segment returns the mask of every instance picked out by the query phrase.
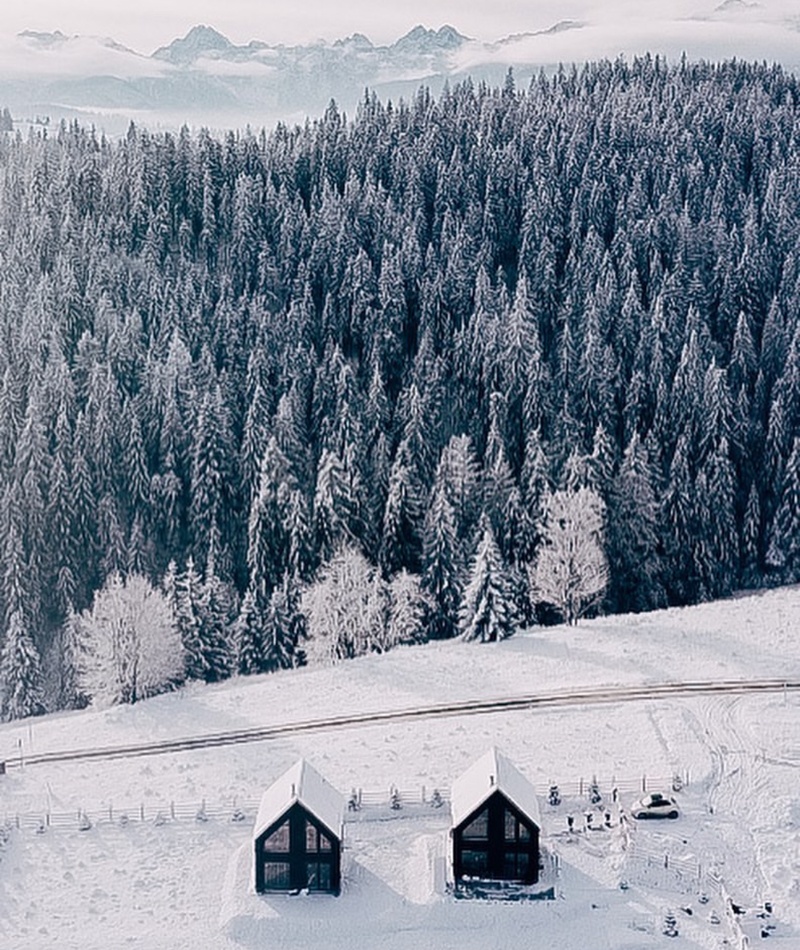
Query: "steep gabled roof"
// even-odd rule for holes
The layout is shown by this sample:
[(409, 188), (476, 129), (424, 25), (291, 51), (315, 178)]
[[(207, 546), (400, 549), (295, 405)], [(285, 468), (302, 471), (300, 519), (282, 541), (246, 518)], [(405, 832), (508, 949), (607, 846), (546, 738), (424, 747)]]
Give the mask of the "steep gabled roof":
[(344, 810), (344, 800), (342, 795), (332, 786), (311, 766), (305, 760), (300, 759), (272, 784), (263, 795), (255, 822), (254, 839), (258, 837), (286, 813), (293, 804), (299, 803), (325, 826), (334, 835), (341, 839)]
[(451, 795), (452, 827), (457, 827), (495, 792), (499, 791), (521, 812), (541, 828), (540, 810), (534, 787), (508, 759), (493, 747), (452, 783)]

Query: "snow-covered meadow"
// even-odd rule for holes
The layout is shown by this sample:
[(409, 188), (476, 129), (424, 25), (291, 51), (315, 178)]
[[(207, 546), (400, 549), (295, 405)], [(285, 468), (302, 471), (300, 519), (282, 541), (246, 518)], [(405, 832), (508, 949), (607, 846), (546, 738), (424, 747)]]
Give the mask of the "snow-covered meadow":
[[(11, 820), (10, 834), (0, 859), (0, 948), (152, 948), (315, 947), (511, 947), (521, 929), (538, 943), (567, 948), (717, 946), (736, 935), (725, 915), (725, 894), (749, 908), (771, 900), (779, 946), (800, 946), (800, 715), (800, 696), (793, 688), (755, 695), (711, 695), (390, 722), (308, 732), (277, 740), (126, 759), (17, 766), (16, 758), (59, 750), (120, 745), (357, 713), (593, 686), (761, 677), (800, 680), (800, 589), (788, 588), (695, 607), (589, 621), (575, 627), (535, 628), (498, 644), (434, 643), (341, 664), (190, 688), (132, 706), (55, 715), (0, 727), (0, 757), (11, 765), (0, 781), (0, 813)], [(413, 801), (448, 786), (475, 758), (495, 743), (529, 776), (541, 793), (545, 850), (560, 861), (560, 875), (547, 863), (558, 898), (551, 902), (456, 901), (445, 890), (447, 811)], [(365, 805), (346, 825), (343, 893), (340, 898), (258, 898), (249, 892), (249, 840), (258, 799), (266, 786), (302, 755), (344, 793), (363, 788)], [(615, 784), (626, 808), (642, 786), (661, 787), (677, 773), (689, 783), (678, 795), (683, 813), (678, 821), (635, 826), (628, 833), (614, 806), (612, 828), (566, 835), (566, 814), (571, 811), (582, 829), (587, 800), (580, 790), (595, 775), (608, 803)], [(681, 937), (670, 940), (660, 932), (668, 908), (676, 914)], [(555, 809), (547, 805), (547, 787), (557, 781), (566, 800)], [(392, 784), (403, 791), (405, 808), (393, 813), (387, 805)], [(745, 934), (763, 925), (751, 913), (741, 918)], [(79, 831), (78, 812), (86, 812), (93, 827)], [(37, 834), (37, 815), (52, 824)], [(195, 820), (204, 802), (208, 821)]]

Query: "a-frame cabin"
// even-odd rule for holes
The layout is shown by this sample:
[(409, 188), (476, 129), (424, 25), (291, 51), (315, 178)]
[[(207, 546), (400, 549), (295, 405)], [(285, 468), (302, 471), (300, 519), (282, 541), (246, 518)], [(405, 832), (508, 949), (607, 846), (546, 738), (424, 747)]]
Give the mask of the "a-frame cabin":
[(259, 893), (278, 891), (288, 892), (304, 890), (339, 894), (341, 882), (341, 857), (344, 805), (343, 797), (306, 762), (301, 759), (278, 779), (263, 795), (254, 830), (255, 890)]
[(468, 880), (512, 881), (531, 884), (538, 882), (539, 870), (541, 821), (537, 797), (532, 785), (504, 755), (492, 748), (452, 784), (451, 796), (452, 826), (452, 870), (456, 884)]

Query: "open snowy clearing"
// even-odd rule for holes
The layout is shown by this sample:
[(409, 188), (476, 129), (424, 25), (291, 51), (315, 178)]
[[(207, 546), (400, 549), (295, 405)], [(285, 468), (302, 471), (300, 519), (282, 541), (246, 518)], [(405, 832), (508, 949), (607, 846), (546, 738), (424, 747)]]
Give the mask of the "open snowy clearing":
[[(779, 946), (800, 946), (800, 696), (794, 689), (754, 695), (713, 695), (384, 723), (312, 732), (277, 740), (140, 758), (13, 767), (0, 780), (0, 810), (13, 824), (0, 864), (0, 947), (151, 948), (316, 947), (511, 947), (522, 930), (535, 943), (574, 948), (716, 947), (745, 933), (757, 939), (763, 922), (750, 913), (734, 921), (726, 915), (726, 896), (751, 909), (769, 899)], [(0, 760), (64, 749), (125, 744), (340, 715), (587, 686), (800, 676), (800, 590), (791, 588), (685, 609), (585, 622), (577, 628), (537, 628), (498, 645), (436, 643), (342, 664), (189, 689), (131, 707), (57, 715), (0, 728)], [(449, 783), (492, 743), (501, 748), (536, 785), (541, 794), (546, 869), (557, 899), (548, 901), (457, 901), (445, 891), (448, 812), (417, 802)], [(340, 790), (364, 789), (364, 806), (346, 825), (343, 894), (339, 897), (257, 898), (249, 892), (249, 841), (258, 800), (264, 788), (302, 754)], [(687, 780), (678, 821), (622, 824), (610, 793), (615, 785), (626, 808), (643, 786), (662, 788), (676, 774)], [(585, 832), (586, 784), (595, 774), (605, 797), (594, 823), (602, 825), (607, 804), (612, 826)], [(681, 936), (671, 939), (661, 933), (665, 911), (674, 910)], [(389, 785), (399, 786), (406, 804), (398, 813), (388, 809)], [(555, 809), (547, 805), (547, 787), (557, 781), (566, 800)], [(85, 811), (94, 826), (80, 832), (77, 812)], [(578, 834), (567, 835), (566, 813), (575, 815)], [(51, 824), (39, 835), (35, 825), (49, 815)], [(194, 820), (204, 802), (208, 821)]]

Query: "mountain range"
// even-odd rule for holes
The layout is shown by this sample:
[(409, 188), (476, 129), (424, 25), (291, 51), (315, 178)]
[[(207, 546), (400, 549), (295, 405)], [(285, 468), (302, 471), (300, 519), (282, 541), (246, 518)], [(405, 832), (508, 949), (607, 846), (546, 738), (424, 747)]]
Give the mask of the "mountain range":
[(511, 66), (519, 83), (526, 84), (535, 72), (565, 63), (652, 52), (676, 59), (684, 52), (691, 58), (721, 59), (731, 57), (776, 61), (793, 70), (800, 64), (800, 19), (747, 0), (725, 0), (689, 16), (631, 17), (595, 22), (567, 19), (489, 42), (472, 39), (448, 24), (435, 30), (418, 25), (390, 45), (376, 45), (359, 32), (342, 39), (293, 46), (254, 40), (239, 46), (211, 26), (197, 25), (184, 35), (146, 55), (105, 37), (25, 30), (13, 37), (0, 38), (0, 106), (7, 106), (21, 123), (78, 117), (113, 134), (124, 130), (131, 119), (153, 126), (269, 126), (278, 121), (297, 122), (322, 113), (332, 99), (350, 115), (368, 87), (384, 99), (409, 98), (423, 83), (437, 93), (445, 83), (466, 77), (500, 83)]

